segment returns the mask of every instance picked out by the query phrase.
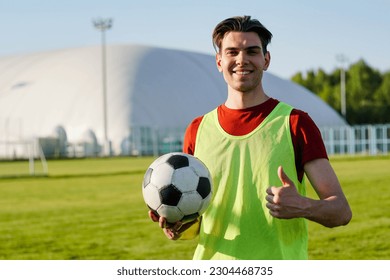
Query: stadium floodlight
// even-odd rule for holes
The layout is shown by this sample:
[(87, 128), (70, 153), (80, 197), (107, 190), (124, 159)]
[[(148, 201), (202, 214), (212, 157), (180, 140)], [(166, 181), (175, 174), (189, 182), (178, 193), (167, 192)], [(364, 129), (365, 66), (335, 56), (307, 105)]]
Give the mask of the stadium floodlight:
[(347, 61), (346, 55), (340, 54), (336, 56), (336, 60), (340, 63), (340, 87), (341, 113), (344, 119), (345, 121), (346, 119), (346, 89), (345, 68), (345, 64)]
[(112, 27), (112, 19), (109, 18), (107, 19), (100, 18), (93, 20), (94, 27), (101, 32), (102, 64), (102, 81), (103, 103), (103, 115), (104, 133), (103, 156), (109, 156), (111, 153), (110, 143), (108, 135), (107, 109), (107, 85), (106, 62), (106, 45), (105, 32)]

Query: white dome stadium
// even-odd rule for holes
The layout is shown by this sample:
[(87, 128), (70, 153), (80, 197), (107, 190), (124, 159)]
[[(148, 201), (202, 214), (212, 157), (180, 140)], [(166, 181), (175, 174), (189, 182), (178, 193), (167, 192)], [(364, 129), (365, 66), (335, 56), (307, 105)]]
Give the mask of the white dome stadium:
[[(136, 45), (107, 46), (107, 130), (111, 145), (111, 154), (119, 155), (160, 153), (174, 143), (176, 151), (181, 143), (184, 130), (192, 119), (209, 111), (225, 101), (227, 92), (226, 85), (221, 74), (216, 69), (214, 56), (192, 52)], [(70, 150), (78, 151), (77, 145), (86, 141), (86, 135), (94, 135), (101, 146), (104, 140), (101, 46), (96, 46), (30, 54), (0, 57), (0, 141), (7, 142), (40, 139), (45, 143), (42, 139), (53, 138), (53, 131), (60, 127)], [(344, 120), (330, 107), (315, 95), (304, 88), (290, 81), (279, 78), (267, 72), (264, 76), (264, 87), (267, 94), (309, 113), (318, 126), (334, 126), (345, 125)]]

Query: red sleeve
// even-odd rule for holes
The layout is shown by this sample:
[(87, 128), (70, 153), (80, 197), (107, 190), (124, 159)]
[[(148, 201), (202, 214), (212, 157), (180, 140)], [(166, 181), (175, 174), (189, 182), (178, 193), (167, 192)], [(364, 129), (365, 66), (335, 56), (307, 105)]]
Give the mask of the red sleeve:
[(314, 122), (307, 113), (300, 110), (294, 109), (290, 116), (290, 127), (292, 136), (292, 140), (295, 152), (295, 159), (298, 177), (301, 182), (304, 174), (304, 165), (308, 162), (320, 158), (324, 158), (328, 159), (326, 149), (320, 132), (318, 128)]
[(195, 149), (195, 144), (198, 128), (203, 118), (203, 116), (202, 116), (193, 120), (187, 128), (184, 136), (183, 147), (183, 152), (192, 155), (194, 155)]

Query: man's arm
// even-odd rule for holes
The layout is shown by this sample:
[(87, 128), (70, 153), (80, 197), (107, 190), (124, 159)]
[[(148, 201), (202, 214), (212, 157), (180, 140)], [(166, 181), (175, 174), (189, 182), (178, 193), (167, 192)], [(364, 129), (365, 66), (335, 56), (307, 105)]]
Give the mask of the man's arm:
[(348, 224), (352, 217), (352, 213), (350, 207), (341, 187), (337, 177), (332, 167), (327, 159), (318, 159), (307, 163), (304, 167), (306, 175), (320, 199), (320, 200), (312, 205), (313, 210), (310, 216), (306, 218), (328, 227), (334, 227)]

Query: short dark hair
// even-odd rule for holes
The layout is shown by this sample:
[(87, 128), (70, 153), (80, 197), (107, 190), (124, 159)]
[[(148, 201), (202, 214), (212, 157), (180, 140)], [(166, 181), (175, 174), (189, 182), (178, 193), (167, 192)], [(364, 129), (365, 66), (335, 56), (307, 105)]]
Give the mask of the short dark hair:
[(251, 16), (239, 16), (235, 17), (232, 17), (224, 20), (219, 23), (215, 28), (212, 35), (213, 46), (217, 53), (221, 48), (222, 41), (225, 35), (230, 32), (234, 31), (239, 32), (253, 32), (257, 33), (260, 38), (264, 54), (267, 52), (267, 45), (271, 42), (272, 34), (269, 30), (262, 25), (257, 19), (251, 19)]

